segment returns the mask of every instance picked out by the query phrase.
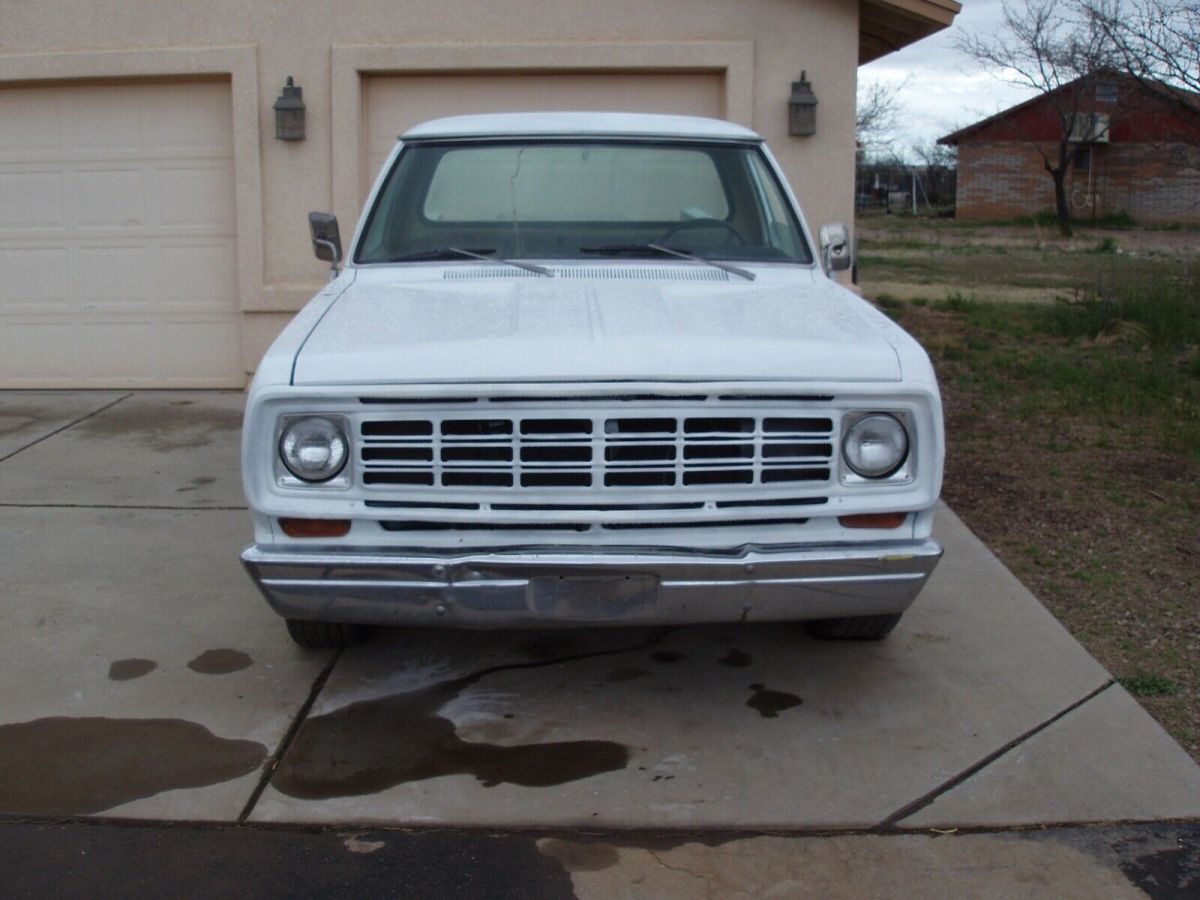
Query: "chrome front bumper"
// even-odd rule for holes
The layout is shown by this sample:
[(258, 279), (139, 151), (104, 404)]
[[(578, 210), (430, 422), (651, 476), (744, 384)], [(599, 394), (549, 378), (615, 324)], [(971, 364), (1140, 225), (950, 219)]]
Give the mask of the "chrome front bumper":
[(242, 562), (274, 610), (286, 618), (350, 623), (436, 625), (467, 628), (552, 627), (814, 619), (902, 612), (913, 602), (943, 553), (935, 540), (843, 546), (757, 548), (727, 553), (646, 548), (619, 552), (499, 549), (452, 556), (387, 554), (364, 550), (295, 551), (251, 546), (242, 553)]

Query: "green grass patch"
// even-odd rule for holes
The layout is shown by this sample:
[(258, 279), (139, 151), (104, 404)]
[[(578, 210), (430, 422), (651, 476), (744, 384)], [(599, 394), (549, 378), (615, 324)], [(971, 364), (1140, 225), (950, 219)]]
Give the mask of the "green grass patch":
[(939, 311), (944, 312), (967, 313), (972, 311), (979, 304), (973, 299), (965, 296), (959, 292), (951, 292), (941, 301), (935, 303), (934, 308)]
[[(1053, 304), (982, 302), (956, 291), (932, 305), (937, 312), (950, 314), (956, 326), (928, 336), (934, 359), (996, 407), (1023, 422), (1093, 422), (1102, 429), (1100, 441), (1122, 447), (1132, 440), (1200, 461), (1200, 280), (1163, 279), (1157, 282), (1127, 282), (1104, 297)], [(920, 311), (901, 306), (888, 310), (895, 318), (903, 308), (905, 325), (921, 327)]]
[[(1052, 210), (1044, 210), (1036, 214), (1002, 219), (975, 220), (956, 222), (958, 228), (976, 229), (986, 227), (1029, 227), (1058, 228), (1057, 214)], [(1109, 215), (1097, 217), (1076, 216), (1072, 218), (1072, 225), (1076, 227), (1090, 227), (1120, 229), (1127, 229), (1137, 227), (1137, 221), (1126, 211), (1119, 211)]]
[(1129, 693), (1139, 697), (1152, 697), (1171, 696), (1177, 693), (1179, 689), (1177, 684), (1169, 678), (1146, 673), (1138, 673), (1134, 675), (1116, 679)]
[(876, 304), (886, 312), (891, 313), (902, 311), (906, 305), (904, 301), (887, 294), (881, 294), (876, 297)]
[(1185, 276), (1122, 280), (1103, 291), (1086, 292), (1081, 298), (1061, 301), (1050, 308), (1045, 323), (1046, 332), (1061, 337), (1099, 340), (1108, 337), (1119, 343), (1123, 334), (1134, 343), (1141, 337), (1149, 347), (1177, 350), (1200, 342), (1200, 271)]

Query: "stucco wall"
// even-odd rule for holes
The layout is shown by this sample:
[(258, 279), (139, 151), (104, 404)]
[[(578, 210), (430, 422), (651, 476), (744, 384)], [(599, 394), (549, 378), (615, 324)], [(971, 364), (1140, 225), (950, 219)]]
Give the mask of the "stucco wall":
[[(232, 83), (238, 205), (238, 265), (247, 371), (252, 370), (267, 342), (322, 282), (325, 268), (311, 256), (305, 216), (312, 209), (335, 209), (349, 233), (354, 215), (345, 173), (347, 154), (356, 159), (361, 117), (352, 107), (360, 100), (359, 71), (436, 71), (443, 62), (447, 70), (501, 71), (549, 69), (592, 71), (625, 67), (681, 71), (725, 68), (734, 78), (727, 87), (725, 116), (762, 132), (787, 172), (812, 225), (852, 219), (855, 78), (858, 47), (858, 4), (852, 0), (659, 0), (518, 0), (468, 3), (461, 0), (379, 0), (334, 4), (305, 0), (290, 3), (219, 0), (167, 5), (147, 0), (6, 0), (0, 13), (0, 83), (126, 78), (145, 79), (199, 74), (228, 76)], [(289, 74), (304, 89), (308, 138), (296, 144), (275, 140), (272, 104)], [(786, 135), (788, 94), (803, 68), (819, 99), (817, 136), (801, 139)]]

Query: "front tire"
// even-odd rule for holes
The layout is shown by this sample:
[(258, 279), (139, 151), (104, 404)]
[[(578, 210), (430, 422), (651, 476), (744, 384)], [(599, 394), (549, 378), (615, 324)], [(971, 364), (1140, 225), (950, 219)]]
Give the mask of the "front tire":
[(820, 639), (843, 640), (881, 640), (890, 634), (900, 620), (902, 614), (893, 614), (834, 618), (810, 621), (805, 624), (809, 634)]
[(288, 632), (293, 641), (301, 647), (308, 649), (328, 649), (345, 648), (363, 643), (370, 637), (373, 628), (369, 625), (301, 620), (288, 618), (286, 622)]

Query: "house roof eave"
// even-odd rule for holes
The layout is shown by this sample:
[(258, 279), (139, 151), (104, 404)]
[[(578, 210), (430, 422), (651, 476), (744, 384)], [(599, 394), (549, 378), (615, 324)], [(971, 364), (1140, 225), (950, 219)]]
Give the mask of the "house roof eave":
[(950, 26), (962, 5), (954, 0), (859, 0), (859, 65), (865, 64)]

